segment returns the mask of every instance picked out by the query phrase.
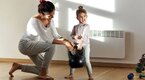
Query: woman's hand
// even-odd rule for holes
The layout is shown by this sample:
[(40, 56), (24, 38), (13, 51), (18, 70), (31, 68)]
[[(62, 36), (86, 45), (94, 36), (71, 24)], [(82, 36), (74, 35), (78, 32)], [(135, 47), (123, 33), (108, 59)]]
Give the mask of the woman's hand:
[(74, 49), (73, 46), (73, 45), (69, 40), (65, 39), (64, 40), (64, 44), (70, 52), (71, 51)]

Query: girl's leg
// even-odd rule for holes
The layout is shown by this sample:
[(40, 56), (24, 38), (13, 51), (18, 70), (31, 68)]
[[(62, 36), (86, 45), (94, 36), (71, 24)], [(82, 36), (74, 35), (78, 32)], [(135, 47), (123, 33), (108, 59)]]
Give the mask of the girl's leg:
[(89, 78), (88, 80), (93, 80), (92, 75), (92, 67), (90, 61), (90, 45), (86, 45), (85, 47), (84, 45), (84, 51), (85, 55), (84, 53), (85, 57), (86, 67)]
[[(69, 75), (65, 76), (65, 79), (73, 79), (73, 76), (75, 69), (70, 67), (69, 71), (70, 69), (69, 73), (70, 71)], [(71, 57), (69, 52), (68, 54), (68, 58), (70, 58)]]
[(70, 67), (70, 74), (69, 75), (64, 78), (66, 79), (73, 79), (73, 76), (75, 69)]

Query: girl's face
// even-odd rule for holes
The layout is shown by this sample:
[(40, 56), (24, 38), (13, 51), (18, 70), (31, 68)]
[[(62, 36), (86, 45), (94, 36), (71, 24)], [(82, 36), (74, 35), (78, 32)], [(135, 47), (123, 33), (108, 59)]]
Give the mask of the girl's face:
[(87, 15), (85, 13), (81, 13), (79, 14), (78, 14), (77, 18), (79, 22), (80, 23), (85, 24), (87, 19)]

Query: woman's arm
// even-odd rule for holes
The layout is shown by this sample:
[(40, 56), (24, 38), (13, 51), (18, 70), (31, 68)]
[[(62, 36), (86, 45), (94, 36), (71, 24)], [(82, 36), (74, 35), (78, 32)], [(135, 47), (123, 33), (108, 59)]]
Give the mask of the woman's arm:
[(69, 40), (62, 38), (58, 39), (54, 39), (52, 43), (55, 44), (65, 45), (69, 51), (72, 51), (73, 50), (73, 46)]
[(54, 21), (52, 19), (51, 22), (49, 26), (51, 31), (52, 36), (56, 39), (57, 37), (57, 39), (61, 37), (58, 33), (54, 24)]

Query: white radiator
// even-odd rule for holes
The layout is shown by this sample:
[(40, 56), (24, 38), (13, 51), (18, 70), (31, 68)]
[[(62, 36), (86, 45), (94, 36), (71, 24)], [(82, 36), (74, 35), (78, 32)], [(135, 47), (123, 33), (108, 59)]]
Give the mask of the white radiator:
[(95, 58), (125, 58), (125, 32), (123, 31), (109, 31), (111, 30), (105, 31), (97, 31), (93, 30), (95, 31), (91, 31), (91, 33), (93, 36), (91, 39), (91, 52), (90, 57)]

